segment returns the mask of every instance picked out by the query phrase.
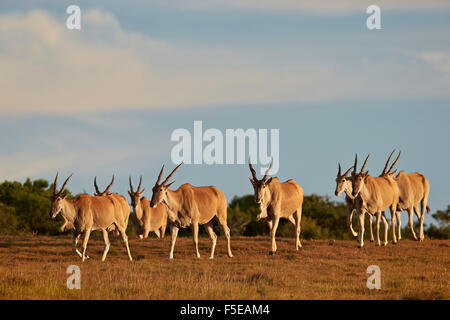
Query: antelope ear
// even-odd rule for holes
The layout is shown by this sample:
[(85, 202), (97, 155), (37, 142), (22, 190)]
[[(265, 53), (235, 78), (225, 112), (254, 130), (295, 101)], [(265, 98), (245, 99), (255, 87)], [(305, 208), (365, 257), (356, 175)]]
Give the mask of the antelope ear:
[(271, 183), (272, 179), (272, 177), (268, 179), (265, 183), (267, 185)]
[(175, 180), (170, 183), (166, 185), (166, 187), (167, 189), (171, 187), (170, 186), (175, 182)]
[(250, 177), (248, 177), (252, 185), (256, 184), (255, 183), (253, 179), (249, 176)]
[(69, 193), (68, 193), (61, 198), (64, 200), (69, 196)]
[(139, 195), (140, 198), (142, 196), (145, 190), (145, 188), (140, 192), (139, 192), (138, 196)]
[(364, 172), (364, 178), (367, 178), (369, 171), (365, 171), (367, 172)]
[(128, 190), (128, 194), (129, 194), (131, 198), (132, 196), (132, 194), (130, 190)]

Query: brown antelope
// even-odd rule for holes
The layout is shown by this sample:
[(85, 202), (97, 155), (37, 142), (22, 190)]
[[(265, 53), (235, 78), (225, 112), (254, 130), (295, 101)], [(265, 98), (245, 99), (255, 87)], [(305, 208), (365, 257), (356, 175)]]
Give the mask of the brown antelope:
[[(338, 174), (336, 180), (336, 186), (335, 195), (338, 196), (344, 191), (346, 194), (346, 198), (345, 198), (348, 210), (347, 218), (347, 223), (354, 237), (358, 235), (353, 229), (352, 222), (353, 211), (355, 210), (354, 199), (352, 195), (352, 186), (351, 177), (347, 177), (348, 172), (354, 167), (349, 168), (342, 176), (341, 173), (341, 168), (339, 163), (338, 168)], [(372, 227), (373, 217), (369, 213), (370, 235), (370, 242), (374, 242)], [(385, 176), (387, 171), (388, 166), (391, 158), (395, 150), (390, 154), (390, 155), (380, 176)], [(400, 213), (397, 210), (397, 215), (398, 225), (400, 229), (401, 227)], [(391, 170), (396, 164), (398, 160), (398, 156), (397, 159), (393, 164), (390, 169)], [(382, 214), (384, 215), (384, 211)]]
[[(354, 199), (352, 195), (352, 186), (351, 177), (347, 177), (348, 174), (353, 167), (351, 167), (343, 174), (341, 174), (341, 167), (338, 163), (338, 173), (336, 179), (336, 186), (335, 195), (338, 196), (344, 191), (346, 195), (345, 199), (347, 207), (347, 225), (350, 229), (353, 236), (356, 237), (358, 236), (358, 233), (354, 231), (352, 224), (352, 220), (353, 214), (356, 208), (354, 203)], [(370, 238), (370, 242), (374, 241), (372, 225), (373, 225), (373, 217), (369, 213)]]
[(131, 202), (134, 212), (132, 219), (136, 232), (141, 239), (148, 237), (149, 232), (154, 232), (158, 238), (163, 238), (164, 236), (167, 223), (167, 211), (164, 205), (157, 206), (151, 209), (149, 200), (142, 196), (145, 190), (145, 189), (140, 190), (142, 182), (142, 175), (141, 177), (136, 192), (133, 189), (131, 178), (129, 176), (129, 183), (130, 189), (128, 192), (131, 199)]
[[(390, 169), (386, 171), (387, 165), (384, 169), (382, 175), (393, 177), (397, 183), (399, 191), (399, 200), (397, 208), (398, 215), (396, 219), (400, 220), (399, 213), (407, 209), (409, 217), (409, 225), (414, 239), (422, 241), (424, 240), (423, 225), (425, 210), (429, 213), (430, 209), (427, 204), (430, 187), (428, 180), (421, 174), (416, 172), (408, 174), (402, 170), (396, 177), (394, 177), (395, 171), (391, 172), (392, 168), (397, 163), (401, 153), (401, 151)], [(420, 225), (419, 236), (419, 240), (416, 235), (413, 226), (413, 211), (414, 211), (419, 220)], [(401, 224), (399, 220), (398, 235), (398, 239), (401, 239)], [(419, 211), (419, 202), (421, 205), (421, 211)]]
[(183, 184), (175, 191), (168, 189), (175, 181), (166, 184), (174, 173), (181, 165), (181, 162), (167, 177), (161, 184), (160, 182), (164, 168), (164, 164), (160, 172), (154, 187), (150, 205), (153, 208), (162, 203), (166, 206), (169, 219), (171, 220), (171, 246), (169, 258), (173, 260), (173, 252), (179, 228), (183, 228), (192, 225), (194, 245), (197, 257), (200, 258), (200, 254), (198, 248), (198, 225), (204, 225), (212, 241), (212, 245), (210, 259), (214, 259), (214, 254), (217, 237), (213, 230), (213, 219), (216, 215), (224, 231), (227, 239), (227, 248), (229, 257), (233, 256), (231, 251), (230, 242), (230, 230), (227, 224), (227, 202), (225, 196), (222, 191), (213, 186), (197, 187), (187, 184)]
[(387, 245), (387, 240), (388, 224), (383, 212), (389, 208), (391, 213), (391, 217), (393, 230), (393, 243), (397, 242), (395, 234), (396, 210), (398, 202), (398, 197), (399, 193), (397, 185), (393, 178), (387, 176), (377, 177), (373, 177), (368, 174), (368, 171), (364, 171), (368, 159), (370, 155), (367, 156), (360, 172), (356, 174), (357, 162), (357, 155), (355, 155), (355, 162), (352, 174), (352, 195), (355, 199), (356, 210), (359, 218), (359, 243), (358, 247), (363, 247), (364, 243), (363, 239), (364, 231), (364, 217), (365, 213), (376, 215), (376, 221), (377, 241), (376, 245), (380, 245), (379, 228), (380, 218), (382, 218), (385, 226), (385, 235), (383, 245)]
[[(109, 198), (113, 203), (118, 216), (122, 216), (126, 221), (125, 225), (128, 225), (128, 221), (130, 213), (130, 208), (128, 203), (125, 197), (117, 193), (113, 193), (109, 192), (110, 189), (114, 182), (114, 174), (111, 182), (103, 192), (100, 191), (96, 182), (96, 176), (94, 179), (94, 185), (96, 192), (93, 194), (96, 196), (105, 196)], [(109, 231), (113, 231), (117, 237), (120, 233), (113, 223), (107, 230)]]
[[(105, 246), (102, 258), (103, 262), (109, 249), (108, 228), (114, 224), (121, 234), (127, 249), (129, 259), (132, 260), (129, 248), (128, 241), (125, 231), (127, 227), (122, 216), (117, 216), (113, 202), (108, 197), (91, 196), (87, 194), (82, 194), (73, 200), (68, 200), (63, 194), (66, 186), (72, 175), (67, 178), (59, 192), (56, 192), (58, 173), (55, 178), (53, 189), (53, 193), (51, 197), (51, 206), (50, 217), (55, 218), (60, 212), (65, 220), (66, 229), (73, 229), (73, 240), (72, 247), (75, 252), (81, 257), (83, 262), (85, 262), (87, 245), (91, 231), (97, 230), (101, 230), (104, 238)], [(77, 248), (77, 242), (83, 232), (85, 234), (83, 242), (83, 251), (81, 254)]]
[(272, 177), (268, 179), (268, 175), (273, 165), (273, 161), (261, 180), (258, 179), (250, 160), (249, 161), (249, 167), (253, 178), (248, 177), (254, 189), (255, 202), (259, 204), (261, 213), (257, 215), (257, 220), (265, 218), (270, 229), (271, 243), (271, 250), (268, 254), (275, 254), (277, 247), (275, 239), (275, 235), (277, 230), (280, 218), (285, 218), (295, 225), (296, 229), (296, 242), (295, 246), (298, 251), (302, 246), (300, 240), (303, 194), (303, 190), (295, 181), (291, 179), (281, 183), (277, 177)]

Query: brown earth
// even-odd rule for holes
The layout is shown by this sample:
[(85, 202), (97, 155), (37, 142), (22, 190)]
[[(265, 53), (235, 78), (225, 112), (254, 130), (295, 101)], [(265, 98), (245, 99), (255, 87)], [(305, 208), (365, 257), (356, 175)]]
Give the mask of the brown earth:
[[(363, 249), (358, 249), (356, 241), (302, 240), (303, 249), (296, 253), (294, 239), (284, 238), (277, 239), (278, 251), (275, 256), (268, 256), (270, 241), (268, 237), (232, 237), (233, 259), (226, 256), (226, 241), (223, 235), (219, 236), (214, 260), (209, 260), (210, 238), (200, 238), (200, 259), (195, 259), (192, 238), (178, 237), (173, 260), (168, 259), (170, 235), (162, 240), (154, 238), (143, 240), (130, 237), (130, 246), (134, 261), (128, 261), (125, 247), (120, 239), (111, 236), (111, 248), (105, 262), (101, 262), (103, 242), (100, 236), (91, 237), (87, 251), (91, 258), (84, 264), (71, 249), (71, 234), (57, 237), (37, 236), (0, 236), (0, 299), (449, 299), (450, 240), (427, 240), (421, 243), (403, 239), (396, 245), (390, 243), (385, 247), (377, 247), (368, 241)], [(65, 272), (69, 265), (78, 265), (81, 269), (81, 290), (69, 290), (65, 284), (69, 275)], [(369, 265), (378, 265), (381, 270), (381, 290), (369, 290), (365, 284), (369, 275), (366, 271)]]

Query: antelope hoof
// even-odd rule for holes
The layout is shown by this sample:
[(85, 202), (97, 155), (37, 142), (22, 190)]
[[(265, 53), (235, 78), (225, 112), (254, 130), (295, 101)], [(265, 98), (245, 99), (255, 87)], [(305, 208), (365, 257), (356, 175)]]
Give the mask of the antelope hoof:
[(269, 255), (275, 255), (275, 251), (269, 251)]
[(358, 244), (358, 248), (360, 249), (363, 248), (363, 244)]
[(385, 242), (384, 241), (383, 246), (387, 246), (387, 244), (389, 243)]
[(399, 241), (393, 241), (393, 243), (395, 246), (398, 242)]
[(373, 243), (374, 241), (374, 239), (370, 239), (370, 242)]

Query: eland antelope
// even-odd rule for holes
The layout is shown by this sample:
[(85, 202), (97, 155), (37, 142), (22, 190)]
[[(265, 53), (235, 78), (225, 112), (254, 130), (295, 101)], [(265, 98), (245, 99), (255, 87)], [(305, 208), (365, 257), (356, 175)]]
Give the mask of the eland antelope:
[(271, 250), (268, 254), (275, 254), (277, 247), (275, 239), (275, 235), (277, 230), (280, 218), (287, 218), (296, 228), (296, 242), (295, 246), (298, 251), (302, 246), (300, 240), (303, 194), (303, 189), (295, 181), (291, 179), (281, 183), (277, 177), (272, 177), (268, 179), (268, 175), (273, 165), (273, 159), (270, 166), (261, 180), (258, 179), (250, 160), (249, 161), (249, 167), (252, 175), (249, 179), (254, 189), (255, 202), (259, 205), (261, 213), (257, 215), (257, 220), (265, 218), (270, 229), (271, 243)]
[(370, 155), (367, 156), (360, 172), (356, 174), (357, 166), (357, 155), (355, 155), (355, 162), (352, 174), (352, 195), (355, 199), (356, 210), (359, 218), (359, 243), (358, 247), (363, 247), (364, 243), (363, 237), (364, 233), (364, 217), (365, 213), (372, 215), (376, 215), (376, 221), (377, 241), (376, 245), (380, 246), (379, 228), (380, 218), (382, 218), (384, 223), (385, 236), (383, 245), (387, 245), (387, 241), (388, 223), (383, 212), (389, 208), (391, 213), (391, 217), (393, 230), (393, 242), (396, 243), (395, 229), (396, 211), (399, 194), (397, 184), (394, 179), (388, 176), (375, 177), (369, 176), (368, 171), (364, 171), (368, 159)]
[[(425, 211), (429, 214), (430, 209), (427, 204), (430, 188), (428, 180), (421, 174), (417, 172), (408, 174), (401, 170), (396, 177), (394, 177), (395, 171), (391, 172), (393, 166), (397, 163), (401, 153), (401, 151), (395, 161), (389, 170), (387, 170), (387, 164), (382, 174), (386, 176), (391, 176), (397, 183), (399, 191), (399, 200), (397, 208), (397, 219), (399, 220), (398, 231), (398, 239), (401, 240), (401, 224), (399, 214), (403, 211), (408, 211), (409, 221), (409, 225), (414, 239), (422, 241), (424, 240), (423, 225)], [(416, 235), (413, 226), (413, 211), (414, 211), (419, 220), (420, 226), (418, 239)], [(419, 212), (419, 202), (421, 205), (421, 209)]]
[[(96, 196), (105, 196), (109, 198), (113, 203), (116, 211), (116, 215), (125, 221), (126, 226), (128, 225), (128, 221), (130, 214), (130, 208), (128, 203), (125, 197), (117, 193), (113, 193), (109, 192), (110, 189), (114, 182), (114, 174), (112, 180), (103, 192), (100, 192), (96, 181), (96, 177), (94, 177), (94, 185), (96, 192), (93, 194)], [(116, 236), (119, 235), (119, 230), (115, 227), (115, 223), (106, 230), (110, 231), (114, 231)]]
[[(338, 171), (336, 179), (336, 184), (335, 195), (338, 196), (344, 191), (346, 195), (345, 199), (347, 207), (347, 225), (350, 229), (353, 236), (356, 237), (360, 234), (354, 231), (352, 223), (353, 212), (356, 210), (355, 204), (355, 200), (352, 195), (352, 186), (351, 177), (347, 177), (348, 173), (353, 169), (353, 166), (348, 169), (344, 174), (341, 174), (341, 167), (339, 162), (338, 167)], [(373, 226), (373, 217), (369, 213), (370, 238), (370, 242), (374, 241), (372, 224)]]
[[(51, 209), (50, 214), (51, 218), (55, 218), (60, 213), (64, 217), (66, 229), (73, 229), (73, 237), (72, 248), (81, 258), (83, 262), (87, 259), (86, 254), (87, 245), (91, 231), (97, 230), (101, 230), (104, 238), (105, 246), (102, 258), (104, 262), (109, 249), (108, 228), (114, 224), (121, 234), (126, 247), (129, 259), (132, 260), (127, 237), (125, 232), (126, 228), (126, 223), (122, 216), (117, 216), (113, 201), (107, 197), (93, 196), (86, 194), (82, 194), (73, 200), (66, 199), (67, 195), (63, 197), (63, 193), (68, 182), (72, 175), (67, 178), (59, 192), (56, 193), (58, 174), (56, 175), (53, 187), (53, 193), (51, 197)], [(79, 252), (77, 248), (77, 243), (82, 233), (84, 233), (83, 248), (83, 253)]]
[(213, 259), (215, 250), (217, 237), (213, 230), (213, 219), (216, 215), (224, 231), (227, 239), (227, 248), (229, 257), (233, 256), (231, 251), (230, 242), (230, 230), (227, 224), (227, 202), (225, 196), (222, 191), (213, 186), (197, 187), (187, 184), (183, 184), (175, 191), (168, 189), (175, 181), (167, 183), (174, 173), (182, 164), (181, 162), (166, 178), (163, 182), (160, 183), (164, 168), (163, 165), (156, 182), (152, 190), (153, 192), (150, 205), (153, 209), (162, 204), (166, 206), (169, 219), (171, 220), (171, 246), (169, 258), (173, 260), (173, 252), (179, 228), (184, 228), (192, 225), (194, 246), (197, 258), (201, 258), (198, 248), (198, 229), (199, 225), (204, 225), (212, 241), (212, 245), (210, 259)]
[(131, 204), (133, 208), (134, 212), (132, 219), (137, 235), (142, 239), (148, 237), (149, 232), (154, 232), (158, 238), (163, 238), (164, 236), (167, 223), (167, 213), (166, 206), (162, 205), (151, 208), (149, 200), (142, 196), (145, 190), (146, 189), (141, 190), (142, 176), (140, 178), (139, 184), (136, 191), (134, 191), (131, 179), (129, 176), (129, 183), (130, 189), (128, 192), (131, 199)]
[[(341, 167), (338, 163), (338, 172), (336, 180), (336, 186), (335, 195), (338, 196), (344, 191), (346, 194), (346, 202), (348, 211), (347, 218), (347, 223), (352, 233), (355, 237), (359, 235), (354, 231), (352, 224), (352, 219), (353, 213), (355, 209), (355, 200), (352, 194), (353, 189), (352, 186), (351, 177), (346, 177), (351, 169), (354, 168), (353, 166), (346, 171), (342, 176), (341, 171)], [(373, 220), (373, 216), (369, 213), (370, 238), (370, 242), (374, 242), (372, 226)], [(390, 154), (390, 155), (380, 176), (381, 177), (386, 175), (387, 169), (391, 158), (395, 150)], [(400, 213), (397, 210), (397, 220), (399, 228), (401, 227)], [(391, 170), (396, 164), (398, 160), (398, 156), (397, 159), (393, 164), (389, 170)], [(384, 215), (384, 211), (382, 214)]]

